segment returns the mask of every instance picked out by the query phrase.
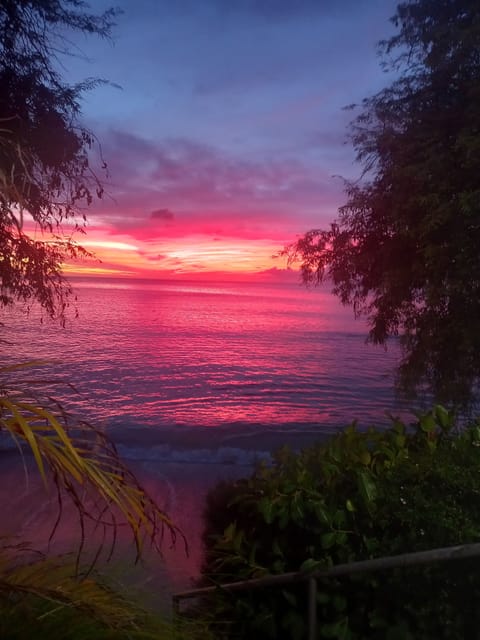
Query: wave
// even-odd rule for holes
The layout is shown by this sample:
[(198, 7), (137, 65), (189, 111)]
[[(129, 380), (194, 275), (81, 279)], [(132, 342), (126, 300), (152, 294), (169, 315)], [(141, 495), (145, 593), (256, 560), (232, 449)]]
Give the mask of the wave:
[(221, 447), (214, 449), (207, 448), (187, 449), (175, 449), (168, 445), (161, 445), (148, 448), (117, 445), (117, 450), (123, 459), (145, 462), (150, 462), (194, 464), (241, 466), (251, 467), (262, 461), (269, 465), (272, 461), (271, 452), (265, 451), (248, 450), (235, 447)]

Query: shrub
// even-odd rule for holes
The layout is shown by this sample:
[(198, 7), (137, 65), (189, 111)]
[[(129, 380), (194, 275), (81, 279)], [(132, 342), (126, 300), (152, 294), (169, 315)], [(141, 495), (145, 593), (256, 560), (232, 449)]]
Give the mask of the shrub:
[[(392, 426), (385, 430), (371, 428), (363, 432), (353, 423), (328, 442), (295, 453), (284, 448), (275, 455), (273, 466), (260, 466), (250, 478), (217, 487), (209, 495), (206, 512), (204, 581), (212, 578), (216, 583), (314, 568), (480, 540), (480, 429), (478, 421), (460, 430), (455, 427), (453, 416), (439, 405), (409, 426), (392, 417)], [(320, 638), (450, 638), (477, 637), (476, 604), (480, 595), (479, 562), (471, 560), (423, 568), (391, 571), (320, 582), (317, 600)], [(230, 620), (230, 637), (299, 638), (306, 637), (306, 585), (300, 584), (285, 588), (271, 588), (245, 594), (218, 592), (207, 604), (213, 617)]]

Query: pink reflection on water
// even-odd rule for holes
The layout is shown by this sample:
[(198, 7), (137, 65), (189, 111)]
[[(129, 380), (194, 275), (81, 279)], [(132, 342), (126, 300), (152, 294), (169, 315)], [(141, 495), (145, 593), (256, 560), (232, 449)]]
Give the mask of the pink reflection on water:
[[(214, 459), (221, 447), (244, 451), (249, 448), (267, 451), (283, 443), (287, 433), (299, 442), (303, 430), (321, 434), (324, 427), (335, 428), (358, 417), (364, 425), (392, 406), (392, 369), (396, 361), (396, 349), (387, 352), (364, 345), (365, 326), (353, 322), (350, 310), (341, 307), (336, 299), (322, 291), (309, 292), (296, 287), (225, 285), (129, 283), (118, 288), (82, 287), (78, 289), (80, 320), (59, 331), (58, 325), (40, 324), (34, 316), (22, 324), (12, 315), (12, 336), (5, 328), (5, 337), (15, 343), (17, 361), (39, 358), (60, 362), (53, 368), (59, 379), (73, 383), (80, 393), (66, 397), (70, 408), (97, 424), (119, 429), (127, 456), (138, 458), (135, 470), (155, 497), (187, 535), (191, 552), (188, 558), (179, 544), (174, 550), (165, 545), (165, 561), (149, 553), (143, 566), (135, 568), (124, 560), (134, 560), (125, 535), (120, 535), (118, 575), (155, 593), (189, 586), (190, 577), (197, 574), (201, 558), (201, 516), (205, 493), (220, 477), (245, 475), (247, 468), (191, 462), (199, 459), (194, 451), (186, 464), (163, 462), (161, 456), (176, 448), (210, 450)], [(3, 456), (2, 465), (0, 533), (15, 533), (45, 549), (57, 509), (34, 474), (26, 491), (17, 457)], [(53, 550), (67, 551), (78, 544), (78, 521), (74, 511), (68, 510), (56, 537)], [(159, 459), (144, 460), (158, 449)]]
[(353, 321), (351, 311), (341, 306), (336, 298), (321, 290), (308, 291), (296, 286), (180, 283), (146, 283), (129, 281), (114, 288), (84, 287), (77, 288), (80, 319), (61, 332), (58, 327), (33, 321), (20, 326), (12, 317), (19, 359), (42, 358), (61, 362), (56, 369), (82, 393), (70, 399), (73, 405), (97, 421), (142, 425), (157, 428), (173, 428), (178, 425), (210, 427), (238, 423), (281, 425), (285, 423), (343, 424), (355, 417), (367, 420), (393, 406), (393, 371), (398, 352), (395, 344), (388, 352), (364, 343), (365, 325)]

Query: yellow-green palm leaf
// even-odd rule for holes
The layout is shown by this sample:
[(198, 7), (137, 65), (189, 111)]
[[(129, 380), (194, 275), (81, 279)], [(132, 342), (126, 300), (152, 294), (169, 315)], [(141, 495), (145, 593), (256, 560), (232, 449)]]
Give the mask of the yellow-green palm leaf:
[[(132, 533), (137, 551), (137, 558), (141, 555), (143, 542), (146, 537), (157, 549), (167, 529), (174, 543), (179, 533), (184, 543), (184, 538), (166, 514), (140, 485), (134, 475), (121, 461), (113, 444), (102, 432), (86, 422), (72, 420), (58, 403), (53, 404), (50, 400), (36, 401), (29, 398), (30, 392), (25, 392), (25, 380), (17, 382), (9, 388), (5, 384), (0, 390), (0, 430), (9, 434), (23, 450), (26, 445), (33, 455), (37, 466), (45, 485), (52, 485), (58, 494), (60, 517), (64, 496), (68, 496), (73, 502), (80, 516), (80, 530), (83, 537), (86, 520), (103, 529), (104, 534), (111, 532), (114, 540), (118, 524), (122, 521), (127, 523)], [(8, 373), (36, 363), (0, 368), (0, 375)], [(82, 537), (80, 548), (84, 545)]]

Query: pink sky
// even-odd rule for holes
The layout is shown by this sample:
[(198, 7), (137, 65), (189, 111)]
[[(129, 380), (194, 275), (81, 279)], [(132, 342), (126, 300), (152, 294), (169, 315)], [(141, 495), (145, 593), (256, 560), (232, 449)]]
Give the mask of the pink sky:
[[(153, 277), (196, 275), (271, 273), (278, 276), (286, 261), (272, 256), (307, 230), (329, 224), (344, 200), (342, 177), (358, 177), (352, 149), (345, 143), (348, 123), (353, 115), (341, 108), (380, 89), (386, 82), (377, 61), (375, 43), (392, 32), (387, 19), (394, 13), (394, 1), (371, 0), (367, 3), (302, 0), (296, 4), (286, 0), (228, 3), (221, 0), (169, 2), (165, 0), (122, 0), (113, 43), (87, 39), (76, 43), (86, 56), (66, 60), (66, 71), (73, 82), (94, 75), (111, 80), (84, 97), (83, 118), (101, 142), (102, 156), (108, 164), (108, 177), (101, 172), (98, 154), (92, 158), (92, 167), (105, 182), (106, 197), (86, 211), (88, 218), (87, 235), (78, 239), (102, 261), (66, 267), (76, 272)], [(110, 3), (97, 0), (95, 11)]]
[[(333, 218), (341, 189), (341, 181), (330, 181), (321, 172), (298, 161), (240, 161), (217, 152), (208, 147), (179, 140), (171, 140), (162, 147), (131, 135), (112, 133), (107, 137), (110, 156), (107, 196), (88, 213), (87, 235), (78, 239), (87, 248), (97, 255), (101, 263), (80, 265), (81, 270), (94, 273), (149, 276), (175, 274), (219, 272), (260, 272), (272, 269), (286, 269), (285, 259), (274, 257), (284, 246), (318, 221), (318, 210), (323, 211)], [(168, 207), (160, 206), (167, 201)]]

